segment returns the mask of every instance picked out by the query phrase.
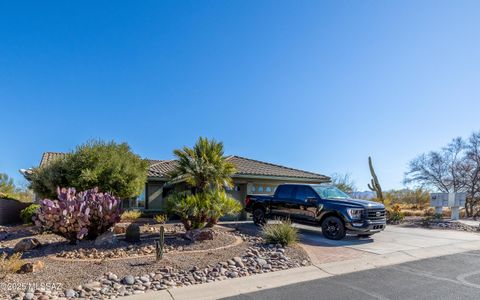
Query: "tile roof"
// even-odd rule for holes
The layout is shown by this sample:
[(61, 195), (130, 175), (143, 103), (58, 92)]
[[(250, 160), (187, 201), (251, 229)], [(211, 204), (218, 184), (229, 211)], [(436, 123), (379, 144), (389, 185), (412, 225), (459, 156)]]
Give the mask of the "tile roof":
[(226, 159), (231, 162), (236, 166), (237, 172), (235, 175), (249, 175), (262, 176), (285, 177), (300, 178), (315, 179), (329, 181), (330, 177), (319, 174), (287, 167), (279, 165), (256, 160), (251, 159), (239, 156), (230, 156)]
[(39, 166), (41, 167), (45, 165), (58, 158), (65, 157), (66, 155), (66, 153), (56, 152), (47, 152), (43, 153)]
[[(236, 166), (237, 171), (232, 177), (241, 176), (261, 176), (286, 178), (311, 179), (321, 181), (327, 181), (331, 180), (328, 176), (274, 164), (237, 156), (230, 156), (225, 158)], [(148, 173), (149, 177), (165, 178), (169, 172), (175, 168), (176, 162), (175, 160), (148, 160), (149, 164)], [(45, 152), (40, 163), (40, 166), (47, 164), (54, 159), (65, 156), (65, 153), (53, 152)]]

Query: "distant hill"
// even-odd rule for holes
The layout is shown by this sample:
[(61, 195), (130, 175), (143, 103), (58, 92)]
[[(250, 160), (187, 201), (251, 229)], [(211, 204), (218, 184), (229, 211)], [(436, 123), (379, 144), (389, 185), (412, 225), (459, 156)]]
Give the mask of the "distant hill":
[(371, 191), (365, 191), (361, 192), (354, 192), (350, 193), (350, 195), (352, 198), (361, 199), (369, 200), (373, 198), (375, 198), (376, 195), (375, 192)]

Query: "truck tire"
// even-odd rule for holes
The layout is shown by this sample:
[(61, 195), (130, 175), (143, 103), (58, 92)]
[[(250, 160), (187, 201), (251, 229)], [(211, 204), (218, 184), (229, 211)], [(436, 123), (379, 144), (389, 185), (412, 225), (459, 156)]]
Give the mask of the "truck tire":
[(325, 219), (321, 224), (322, 230), (323, 235), (328, 239), (335, 240), (340, 240), (344, 238), (346, 234), (345, 226), (344, 225), (341, 219), (335, 216), (330, 216)]
[(253, 216), (253, 220), (254, 224), (258, 226), (262, 226), (266, 224), (265, 211), (261, 208), (255, 208), (252, 214)]

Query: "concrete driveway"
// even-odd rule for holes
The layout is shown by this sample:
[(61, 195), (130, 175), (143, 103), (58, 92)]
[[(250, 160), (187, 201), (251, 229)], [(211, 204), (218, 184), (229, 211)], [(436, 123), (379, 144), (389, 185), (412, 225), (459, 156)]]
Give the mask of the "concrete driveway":
[(373, 257), (381, 255), (400, 253), (418, 255), (425, 252), (430, 253), (434, 253), (441, 250), (443, 252), (450, 247), (453, 249), (461, 249), (463, 246), (469, 248), (472, 242), (480, 242), (480, 234), (467, 232), (418, 228), (411, 228), (396, 226), (389, 226), (383, 231), (368, 238), (360, 238), (354, 235), (348, 235), (345, 239), (338, 241), (329, 240), (323, 237), (319, 228), (305, 225), (295, 224), (294, 226), (300, 229), (300, 243), (304, 249), (308, 252), (314, 264), (342, 261), (352, 259)]
[[(386, 230), (369, 238), (360, 238), (352, 235), (341, 241), (333, 241), (325, 239), (318, 228), (301, 225), (294, 225), (300, 229), (300, 244), (308, 253), (312, 261), (312, 265), (298, 268), (185, 287), (166, 290), (158, 292), (127, 297), (126, 300), (166, 299), (172, 300), (189, 299), (293, 299), (314, 299), (318, 298), (333, 299), (411, 299), (415, 298), (428, 299), (478, 299), (480, 295), (480, 280), (478, 268), (480, 264), (477, 260), (480, 255), (480, 234), (456, 231), (388, 226)], [(257, 232), (259, 228), (248, 222), (236, 222), (229, 225)]]

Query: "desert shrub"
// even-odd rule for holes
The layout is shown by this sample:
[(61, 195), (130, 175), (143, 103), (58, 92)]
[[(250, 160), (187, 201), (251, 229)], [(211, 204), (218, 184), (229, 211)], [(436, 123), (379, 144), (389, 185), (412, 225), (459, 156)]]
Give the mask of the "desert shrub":
[(169, 215), (175, 215), (179, 216), (186, 230), (202, 228), (206, 226), (212, 226), (217, 223), (219, 218), (225, 215), (238, 213), (242, 207), (236, 200), (226, 194), (225, 191), (214, 190), (195, 194), (183, 193), (174, 193), (167, 197), (165, 209)]
[(186, 230), (202, 228), (206, 225), (207, 219), (207, 209), (206, 200), (203, 194), (198, 194), (194, 195), (184, 192), (175, 192), (166, 197), (165, 208), (166, 212), (170, 215), (175, 215), (179, 217)]
[(154, 220), (158, 223), (160, 224), (164, 224), (168, 219), (166, 215), (162, 214), (158, 214), (154, 216)]
[(298, 240), (298, 229), (292, 227), (291, 221), (287, 219), (288, 220), (276, 220), (281, 222), (267, 224), (262, 227), (262, 235), (267, 243), (274, 244), (281, 244), (282, 246), (286, 246), (290, 245), (294, 243)]
[(401, 209), (401, 210), (405, 217), (423, 217), (425, 213), (423, 210), (405, 209)]
[(122, 222), (123, 221), (134, 221), (140, 218), (142, 214), (142, 212), (138, 210), (127, 210), (122, 213), (120, 218)]
[(207, 227), (210, 227), (216, 224), (221, 217), (228, 215), (233, 215), (240, 212), (243, 209), (240, 203), (232, 197), (228, 195), (225, 191), (221, 191), (215, 190), (207, 193), (208, 200), (208, 211), (207, 209), (208, 220)]
[(19, 271), (21, 267), (24, 263), (22, 259), (21, 258), (22, 254), (20, 253), (15, 253), (9, 256), (8, 255), (7, 253), (2, 253), (0, 256), (0, 279), (3, 279), (9, 274), (15, 273)]
[(21, 218), (23, 223), (25, 224), (29, 224), (33, 222), (32, 218), (36, 213), (40, 206), (39, 204), (32, 204), (27, 207), (20, 212), (20, 218)]
[(113, 142), (91, 141), (77, 147), (76, 150), (56, 159), (41, 167), (33, 169), (32, 173), (29, 177), (31, 184), (31, 188), (42, 197), (49, 198), (55, 198), (57, 187), (73, 187), (79, 190), (88, 190), (96, 187), (102, 192), (107, 192), (116, 196), (122, 199), (134, 198), (141, 194), (144, 188), (147, 177), (147, 173), (148, 163), (132, 152), (127, 143), (117, 144)]
[(387, 218), (389, 222), (394, 223), (398, 223), (404, 220), (405, 217), (399, 205), (393, 205), (392, 207), (387, 209)]
[(66, 238), (72, 243), (85, 238), (92, 239), (105, 232), (113, 225), (119, 221), (120, 208), (119, 207), (120, 201), (116, 198), (107, 193), (99, 193), (97, 189), (88, 190), (77, 194), (74, 188), (64, 189), (58, 188), (58, 200), (43, 199), (40, 203), (40, 207), (33, 219), (36, 225)]

